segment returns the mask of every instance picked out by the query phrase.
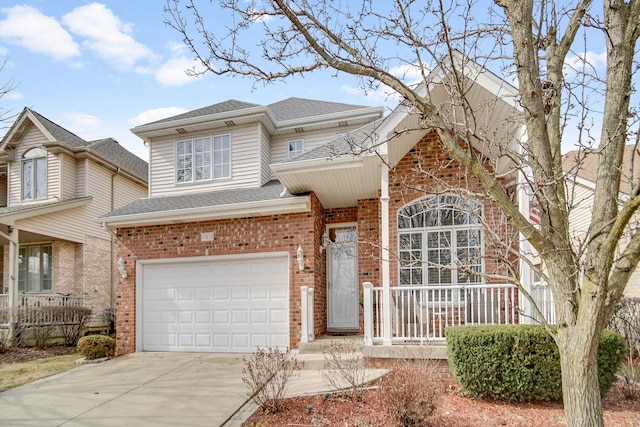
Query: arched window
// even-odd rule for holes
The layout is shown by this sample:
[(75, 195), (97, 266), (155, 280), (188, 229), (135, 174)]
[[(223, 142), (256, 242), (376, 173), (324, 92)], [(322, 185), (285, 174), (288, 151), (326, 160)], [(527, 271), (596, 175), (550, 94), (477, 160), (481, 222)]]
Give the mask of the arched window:
[[(447, 286), (463, 284), (480, 284), (482, 267), (483, 239), (480, 219), (482, 212), (481, 206), (476, 202), (453, 195), (439, 195), (426, 199), (420, 200), (404, 207), (398, 211), (399, 273), (399, 285), (404, 286)], [(452, 301), (455, 297), (451, 290), (444, 289), (428, 293), (431, 299), (437, 301)]]
[(24, 153), (22, 157), (22, 200), (31, 200), (45, 198), (47, 197), (47, 151), (41, 148), (32, 148)]

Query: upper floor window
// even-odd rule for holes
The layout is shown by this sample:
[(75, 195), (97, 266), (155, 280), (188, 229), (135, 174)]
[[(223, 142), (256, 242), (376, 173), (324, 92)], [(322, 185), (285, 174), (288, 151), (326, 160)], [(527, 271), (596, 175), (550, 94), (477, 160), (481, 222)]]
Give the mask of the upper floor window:
[(46, 198), (47, 194), (47, 151), (41, 148), (33, 148), (24, 153), (22, 161), (22, 200), (28, 200)]
[(301, 154), (303, 153), (303, 141), (302, 139), (298, 139), (296, 140), (292, 140), (288, 141), (288, 158), (290, 159), (296, 157)]
[(453, 285), (468, 285), (481, 284), (483, 242), (482, 244), (481, 206), (475, 202), (452, 195), (438, 195), (401, 208), (398, 213), (399, 273), (400, 285), (409, 286), (438, 286), (437, 290), (429, 293), (429, 300), (448, 301), (462, 299), (445, 287)]
[(230, 177), (230, 135), (218, 135), (220, 136), (208, 137), (210, 136), (177, 141), (176, 144), (176, 180), (178, 183), (203, 181), (213, 179)]

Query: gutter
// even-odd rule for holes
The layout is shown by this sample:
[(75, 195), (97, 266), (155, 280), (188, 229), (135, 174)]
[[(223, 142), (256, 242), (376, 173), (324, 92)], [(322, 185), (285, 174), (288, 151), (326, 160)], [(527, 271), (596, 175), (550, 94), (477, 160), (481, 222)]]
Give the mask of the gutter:
[(96, 222), (102, 223), (104, 228), (112, 229), (116, 228), (174, 223), (249, 217), (302, 212), (309, 212), (311, 208), (311, 202), (310, 195), (291, 198), (275, 199), (263, 201), (228, 204), (217, 206), (207, 206), (185, 209), (178, 209), (105, 217), (98, 218)]

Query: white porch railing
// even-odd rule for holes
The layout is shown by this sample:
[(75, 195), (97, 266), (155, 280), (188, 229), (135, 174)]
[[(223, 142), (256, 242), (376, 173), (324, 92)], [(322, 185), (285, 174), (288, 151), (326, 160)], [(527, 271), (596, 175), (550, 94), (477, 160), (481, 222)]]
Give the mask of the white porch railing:
[[(40, 294), (36, 295), (28, 294), (22, 294), (17, 297), (17, 308), (20, 312), (20, 318), (22, 323), (29, 324), (36, 324), (41, 313), (33, 310), (21, 310), (27, 308), (56, 307), (82, 307), (83, 302), (81, 297), (75, 297), (57, 294)], [(0, 327), (8, 327), (10, 315), (9, 310), (9, 294), (0, 294)]]
[[(445, 341), (445, 327), (469, 324), (481, 325), (490, 324), (510, 324), (518, 322), (518, 314), (517, 286), (509, 284), (494, 284), (490, 285), (442, 286), (415, 286), (391, 287), (391, 342), (428, 341)], [(374, 288), (365, 284), (364, 291), (364, 300), (365, 340), (375, 343), (383, 341), (383, 293), (381, 287)]]
[[(556, 324), (555, 305), (553, 295), (549, 286), (546, 282), (536, 282), (532, 284), (531, 295), (541, 313), (549, 324)], [(533, 320), (537, 323), (543, 322), (535, 312), (533, 314)]]

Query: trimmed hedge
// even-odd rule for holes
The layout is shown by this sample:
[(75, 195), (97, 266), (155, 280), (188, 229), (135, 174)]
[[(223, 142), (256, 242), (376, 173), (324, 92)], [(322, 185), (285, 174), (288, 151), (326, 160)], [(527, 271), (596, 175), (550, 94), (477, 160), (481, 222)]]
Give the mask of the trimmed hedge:
[[(492, 325), (488, 326), (459, 326), (446, 328), (448, 362), (454, 376), (466, 392), (475, 397), (501, 399), (511, 402), (555, 401), (562, 400), (561, 372), (558, 349), (554, 341), (542, 326), (526, 325)], [(604, 397), (616, 380), (616, 373), (620, 367), (625, 350), (625, 345), (620, 335), (609, 331), (603, 331), (598, 352), (598, 364), (600, 393)]]
[(79, 339), (77, 347), (78, 352), (82, 354), (87, 360), (92, 360), (107, 357), (112, 357), (115, 353), (115, 339), (106, 335), (89, 335)]

